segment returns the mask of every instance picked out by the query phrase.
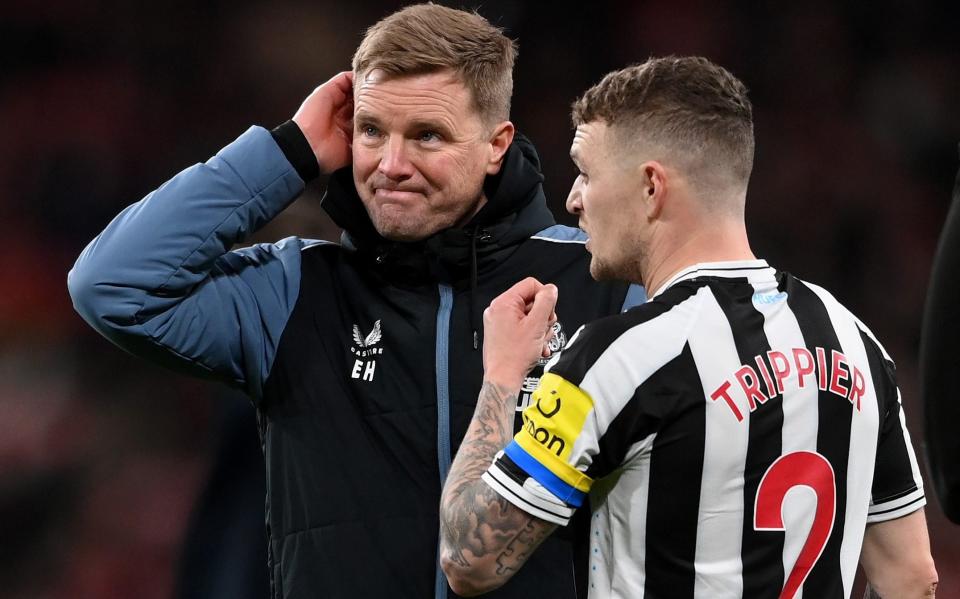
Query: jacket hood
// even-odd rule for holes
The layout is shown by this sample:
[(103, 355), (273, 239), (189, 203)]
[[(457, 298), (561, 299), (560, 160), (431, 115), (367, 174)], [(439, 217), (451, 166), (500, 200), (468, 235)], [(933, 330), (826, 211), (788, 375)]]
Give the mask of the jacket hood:
[(377, 266), (415, 283), (425, 278), (447, 282), (456, 282), (464, 279), (471, 267), (471, 254), (475, 255), (479, 269), (502, 258), (502, 253), (534, 234), (554, 224), (554, 219), (547, 206), (542, 186), (543, 176), (540, 171), (540, 159), (532, 143), (524, 136), (518, 133), (503, 159), (503, 166), (497, 175), (487, 177), (483, 188), (488, 201), (466, 225), (442, 230), (423, 240), (414, 242), (398, 242), (385, 239), (376, 231), (354, 185), (351, 166), (341, 169), (332, 174), (321, 204), (334, 222), (344, 230), (341, 240), (344, 248), (356, 251), (361, 259), (370, 259)]

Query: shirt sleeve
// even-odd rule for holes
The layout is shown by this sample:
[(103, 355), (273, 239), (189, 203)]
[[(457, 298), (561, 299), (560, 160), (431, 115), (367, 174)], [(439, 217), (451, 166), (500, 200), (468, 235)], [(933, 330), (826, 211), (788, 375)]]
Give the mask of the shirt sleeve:
[(565, 526), (576, 509), (582, 505), (595, 480), (604, 478), (631, 461), (645, 459), (651, 450), (656, 433), (679, 403), (662, 401), (657, 390), (660, 368), (682, 355), (686, 342), (686, 332), (696, 313), (698, 302), (687, 302), (677, 310), (672, 302), (649, 302), (622, 314), (599, 319), (579, 329), (560, 353), (545, 366), (546, 371), (522, 416), (522, 428), (485, 473), (484, 480), (506, 499), (521, 509), (550, 522)]
[(576, 509), (581, 506), (594, 481), (585, 473), (598, 449), (593, 399), (580, 388), (554, 373), (547, 373), (541, 378), (540, 385), (533, 395), (530, 406), (524, 410), (522, 428), (511, 443), (500, 453), (483, 477), (490, 486), (511, 503), (530, 514), (559, 525), (566, 525)]
[(143, 199), (126, 208), (83, 251), (68, 276), (68, 286), (76, 309), (91, 326), (121, 348), (178, 370), (221, 380), (243, 389), (256, 400), (270, 368), (281, 334), (299, 293), (301, 249), (315, 242), (292, 238), (276, 244), (259, 245), (237, 251), (228, 251), (285, 209), (303, 190), (304, 182), (266, 129), (254, 126), (208, 161), (185, 169)]
[(894, 364), (882, 347), (872, 339), (865, 339), (870, 354), (871, 368), (880, 368), (882, 388), (877, 390), (882, 402), (880, 409), (880, 427), (871, 496), (867, 522), (874, 523), (902, 517), (923, 507), (926, 503), (922, 480), (916, 457), (906, 425), (900, 392), (897, 386)]

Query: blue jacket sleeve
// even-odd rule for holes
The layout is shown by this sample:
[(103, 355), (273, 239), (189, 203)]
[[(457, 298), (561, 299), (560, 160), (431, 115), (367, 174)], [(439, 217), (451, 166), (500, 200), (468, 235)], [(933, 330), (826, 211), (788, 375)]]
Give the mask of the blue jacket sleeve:
[(221, 380), (241, 388), (257, 400), (271, 367), (281, 335), (299, 293), (301, 249), (314, 243), (294, 238), (235, 251), (227, 251), (276, 216), (302, 192), (304, 183), (266, 129), (254, 126), (210, 160), (184, 170), (142, 200), (126, 208), (83, 251), (68, 276), (68, 287), (76, 310), (91, 326), (121, 348), (178, 370)]

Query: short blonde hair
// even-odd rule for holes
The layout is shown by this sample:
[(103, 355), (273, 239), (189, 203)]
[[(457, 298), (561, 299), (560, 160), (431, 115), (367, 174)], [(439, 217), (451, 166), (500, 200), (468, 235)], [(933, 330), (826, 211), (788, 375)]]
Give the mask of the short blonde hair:
[(373, 69), (380, 69), (392, 77), (420, 75), (451, 69), (471, 93), (474, 107), (485, 122), (492, 123), (508, 119), (513, 85), (512, 73), (516, 54), (516, 44), (504, 35), (502, 29), (495, 27), (478, 14), (427, 3), (409, 6), (384, 18), (368, 29), (353, 58), (353, 70), (358, 79)]
[(691, 175), (704, 175), (708, 172), (745, 187), (752, 171), (755, 145), (753, 127), (752, 108), (745, 85), (727, 70), (702, 57), (682, 57), (669, 56), (657, 58), (607, 74), (600, 82), (589, 89), (573, 104), (572, 117), (574, 126), (599, 120), (618, 129), (617, 135), (623, 141), (642, 140), (667, 148), (686, 159), (687, 165), (699, 172)]

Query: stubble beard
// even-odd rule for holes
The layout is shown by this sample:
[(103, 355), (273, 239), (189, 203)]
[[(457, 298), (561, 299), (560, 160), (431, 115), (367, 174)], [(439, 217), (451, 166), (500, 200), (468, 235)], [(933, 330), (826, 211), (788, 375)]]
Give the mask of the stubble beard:
[(419, 241), (428, 237), (434, 232), (429, 230), (425, 223), (419, 222), (414, 214), (392, 214), (388, 215), (379, 210), (376, 215), (370, 214), (372, 223), (380, 236), (390, 241), (409, 242)]
[(590, 264), (590, 273), (593, 279), (597, 281), (605, 281), (613, 279), (612, 272), (606, 263), (596, 257), (592, 257)]
[(645, 250), (638, 244), (633, 251), (618, 262), (604, 260), (596, 255), (591, 256), (590, 273), (593, 279), (597, 281), (622, 281), (643, 284), (643, 267)]

